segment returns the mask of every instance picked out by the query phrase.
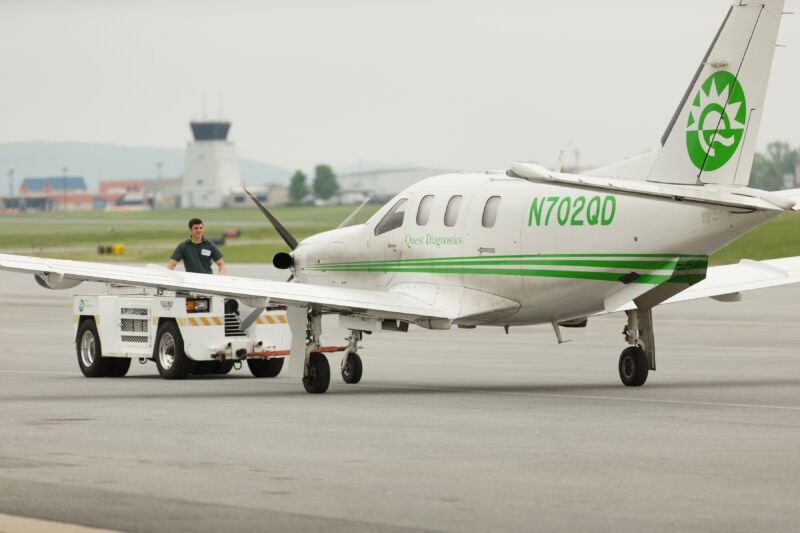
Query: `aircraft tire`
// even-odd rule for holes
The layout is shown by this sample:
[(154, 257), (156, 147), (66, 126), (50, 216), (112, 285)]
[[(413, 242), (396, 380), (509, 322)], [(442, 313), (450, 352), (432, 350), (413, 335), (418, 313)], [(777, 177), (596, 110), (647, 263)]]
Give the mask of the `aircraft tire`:
[(363, 365), (360, 356), (354, 352), (349, 352), (346, 356), (345, 363), (341, 371), (342, 378), (345, 383), (352, 384), (358, 383), (361, 379), (363, 371)]
[(247, 363), (251, 373), (254, 377), (263, 378), (272, 378), (277, 376), (280, 372), (284, 363), (284, 358), (271, 358), (269, 359), (247, 359)]
[(619, 375), (624, 385), (629, 386), (641, 386), (646, 382), (649, 370), (649, 363), (645, 352), (640, 346), (631, 346), (622, 351), (619, 361)]
[(193, 362), (185, 355), (182, 338), (177, 325), (173, 322), (163, 322), (158, 330), (153, 355), (160, 375), (166, 379), (184, 379), (189, 375), (193, 367)]
[(303, 384), (307, 393), (318, 394), (326, 392), (330, 382), (330, 367), (326, 357), (321, 352), (311, 352), (309, 359), (309, 363), (308, 374), (303, 377)]

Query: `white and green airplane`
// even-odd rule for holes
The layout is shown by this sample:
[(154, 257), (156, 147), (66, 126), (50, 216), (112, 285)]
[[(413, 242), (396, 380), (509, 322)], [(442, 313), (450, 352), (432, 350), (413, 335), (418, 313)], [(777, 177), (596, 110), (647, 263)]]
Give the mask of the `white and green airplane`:
[(798, 191), (768, 192), (747, 188), (784, 0), (739, 0), (730, 8), (654, 151), (577, 176), (529, 163), (515, 163), (505, 172), (446, 174), (422, 180), (396, 196), (365, 223), (322, 233), (298, 242), (259, 204), (293, 251), (275, 255), (274, 265), (293, 272), (288, 282), (175, 272), (153, 265), (144, 268), (7, 255), (0, 255), (0, 268), (33, 273), (42, 286), (67, 289), (87, 279), (228, 296), (242, 300), (257, 311), (242, 322), (245, 329), (264, 306), (284, 304), (293, 337), (289, 369), (312, 394), (327, 391), (331, 370), (320, 344), (322, 314), (339, 314), (340, 325), (351, 331), (348, 350), (342, 360), (342, 377), (351, 384), (360, 381), (362, 366), (356, 348), (364, 333), (386, 329), (407, 331), (410, 324), (431, 329), (552, 324), (559, 339), (561, 326), (584, 326), (590, 316), (625, 311), (627, 346), (619, 358), (619, 375), (626, 386), (641, 386), (656, 365), (651, 309), (660, 304), (707, 297), (728, 301), (739, 300), (742, 291), (800, 282), (800, 257), (708, 267), (708, 256), (761, 223), (797, 207)]

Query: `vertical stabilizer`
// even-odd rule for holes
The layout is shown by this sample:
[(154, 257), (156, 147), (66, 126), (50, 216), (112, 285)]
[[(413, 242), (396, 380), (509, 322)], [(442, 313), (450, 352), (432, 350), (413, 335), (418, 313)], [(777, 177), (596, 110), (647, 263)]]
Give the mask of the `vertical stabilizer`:
[(694, 76), (661, 140), (661, 148), (646, 179), (651, 181), (688, 184), (714, 183), (744, 186), (748, 184), (784, 0), (740, 0), (732, 6)]

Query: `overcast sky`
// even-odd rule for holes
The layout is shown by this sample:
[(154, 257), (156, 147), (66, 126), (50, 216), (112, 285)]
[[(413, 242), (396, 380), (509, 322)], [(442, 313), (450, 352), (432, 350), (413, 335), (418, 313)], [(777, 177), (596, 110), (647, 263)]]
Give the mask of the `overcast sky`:
[[(730, 4), (729, 0), (691, 0), (425, 1), (380, 2), (228, 1), (224, 2), (0, 1), (0, 142), (41, 140), (106, 142), (124, 145), (181, 148), (191, 137), (188, 121), (201, 118), (232, 120), (231, 136), (241, 156), (289, 168), (309, 169), (319, 161), (341, 166), (372, 162), (469, 169), (506, 168), (515, 160), (536, 160), (552, 167), (561, 148), (580, 148), (582, 163), (605, 163), (649, 149), (659, 138)], [(800, 145), (800, 17), (797, 13), (783, 18), (776, 54), (758, 146), (777, 139)], [(800, 10), (800, 0), (787, 0), (786, 11)]]

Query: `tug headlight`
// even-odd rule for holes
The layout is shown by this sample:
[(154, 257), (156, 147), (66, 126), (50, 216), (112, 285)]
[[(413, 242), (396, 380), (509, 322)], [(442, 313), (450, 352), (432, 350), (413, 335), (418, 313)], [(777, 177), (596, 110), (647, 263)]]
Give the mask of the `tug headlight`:
[(208, 312), (210, 308), (210, 298), (195, 298), (191, 299), (187, 298), (186, 301), (186, 308), (187, 312)]

